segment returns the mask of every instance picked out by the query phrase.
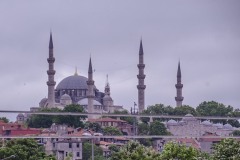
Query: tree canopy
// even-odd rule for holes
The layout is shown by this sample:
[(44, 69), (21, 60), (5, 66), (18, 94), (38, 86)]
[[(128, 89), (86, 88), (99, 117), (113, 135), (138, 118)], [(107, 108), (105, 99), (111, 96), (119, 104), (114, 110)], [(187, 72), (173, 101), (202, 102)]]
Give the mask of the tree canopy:
[(35, 139), (14, 139), (7, 142), (5, 147), (1, 147), (0, 150), (0, 159), (3, 159), (11, 156), (15, 158), (10, 158), (13, 160), (56, 160), (55, 157), (46, 155), (43, 149), (43, 147), (38, 145)]
[(149, 147), (146, 147), (142, 145), (138, 142), (134, 141), (129, 141), (128, 144), (127, 144), (120, 148), (119, 152), (113, 152), (113, 153), (110, 158), (110, 160), (160, 160), (160, 154), (156, 152), (156, 151)]
[(223, 139), (220, 143), (216, 144), (213, 148), (213, 159), (216, 160), (220, 160), (218, 159), (225, 160), (239, 160), (240, 158), (240, 152), (239, 150), (240, 146), (240, 142), (234, 139)]
[(9, 119), (8, 119), (5, 117), (0, 117), (0, 121), (1, 120), (6, 123), (9, 123)]
[(119, 129), (115, 127), (109, 126), (110, 127), (105, 127), (103, 130), (103, 134), (106, 135), (122, 135), (122, 133)]
[(159, 121), (154, 121), (150, 124), (149, 131), (149, 135), (169, 135), (169, 131), (168, 133), (167, 129), (164, 124)]
[[(73, 116), (69, 115), (65, 116), (57, 115), (58, 116), (52, 115), (31, 115), (29, 119), (28, 118), (27, 123), (29, 127), (40, 128), (48, 128), (54, 123), (61, 124), (65, 124), (69, 126), (79, 127), (83, 127), (83, 122), (79, 119), (84, 119), (87, 117), (85, 116)], [(46, 112), (77, 112), (81, 113), (85, 111), (84, 110), (80, 105), (72, 104), (67, 106), (62, 110), (61, 110), (57, 108), (44, 108), (39, 111)]]
[[(83, 144), (82, 155), (83, 160), (89, 160), (92, 154), (92, 144), (88, 142), (84, 142)], [(94, 156), (98, 156), (99, 158), (100, 159), (103, 154), (103, 153), (102, 149), (94, 144)]]

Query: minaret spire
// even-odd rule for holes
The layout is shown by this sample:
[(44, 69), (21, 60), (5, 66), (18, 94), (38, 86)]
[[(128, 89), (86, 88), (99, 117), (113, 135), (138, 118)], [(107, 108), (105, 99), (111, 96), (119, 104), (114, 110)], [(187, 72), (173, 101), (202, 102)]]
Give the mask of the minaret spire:
[[(88, 74), (88, 78), (87, 82), (88, 88), (88, 96), (87, 94), (88, 102), (88, 113), (93, 113), (94, 108), (93, 103), (95, 96), (94, 91), (94, 87), (93, 72), (92, 67), (91, 56), (89, 62)], [(89, 115), (88, 118), (92, 118), (94, 117), (93, 115)]]
[(137, 65), (139, 70), (139, 74), (137, 75), (138, 81), (137, 90), (138, 88), (138, 103), (139, 113), (140, 113), (144, 110), (145, 106), (145, 91), (144, 93), (146, 86), (144, 83), (145, 76), (144, 71), (145, 66), (144, 61), (144, 53), (143, 51), (142, 38), (140, 42), (139, 55), (139, 64)]
[(49, 50), (49, 58), (47, 59), (49, 66), (49, 68), (47, 72), (48, 76), (48, 79), (47, 83), (48, 87), (48, 100), (45, 106), (45, 107), (52, 108), (50, 107), (55, 107), (55, 93), (54, 91), (56, 82), (54, 81), (54, 77), (55, 73), (54, 66), (55, 59), (53, 53), (53, 46), (52, 33), (50, 33)]
[(182, 106), (182, 102), (184, 98), (183, 96), (182, 98), (182, 92), (183, 84), (181, 84), (181, 72), (180, 61), (179, 59), (177, 74), (177, 84), (175, 85), (177, 93), (177, 96), (175, 98), (176, 102), (176, 106), (178, 107)]

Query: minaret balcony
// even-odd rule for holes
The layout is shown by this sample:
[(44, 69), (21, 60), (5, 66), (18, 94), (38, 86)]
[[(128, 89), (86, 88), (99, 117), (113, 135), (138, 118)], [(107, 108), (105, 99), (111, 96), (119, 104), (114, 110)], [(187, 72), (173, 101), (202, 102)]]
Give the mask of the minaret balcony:
[(47, 85), (50, 86), (55, 86), (56, 82), (54, 81), (47, 81)]
[(183, 84), (177, 84), (174, 86), (178, 89), (179, 89), (183, 88)]
[(144, 69), (145, 68), (145, 64), (139, 64), (137, 65), (139, 69)]
[(94, 85), (94, 81), (92, 80), (87, 80), (87, 85)]
[(183, 101), (184, 97), (175, 97), (175, 100), (178, 101)]
[(47, 59), (48, 63), (54, 63), (55, 62), (55, 58), (53, 57), (51, 57)]
[(146, 87), (146, 85), (137, 85), (137, 88), (140, 89), (145, 89)]
[(138, 77), (136, 78), (141, 79), (145, 79), (146, 75), (142, 75), (140, 74), (136, 76)]
[(55, 75), (56, 71), (54, 70), (48, 70), (47, 73), (49, 75)]

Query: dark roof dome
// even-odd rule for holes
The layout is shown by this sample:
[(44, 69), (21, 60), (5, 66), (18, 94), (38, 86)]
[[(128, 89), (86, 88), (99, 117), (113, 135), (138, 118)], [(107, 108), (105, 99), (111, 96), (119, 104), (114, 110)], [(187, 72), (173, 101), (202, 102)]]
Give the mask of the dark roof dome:
[[(69, 89), (74, 90), (76, 89), (87, 90), (88, 88), (86, 81), (88, 80), (86, 77), (75, 74), (76, 75), (70, 76), (65, 78), (57, 85), (56, 90), (65, 90)], [(94, 88), (95, 89), (96, 89), (95, 85)]]

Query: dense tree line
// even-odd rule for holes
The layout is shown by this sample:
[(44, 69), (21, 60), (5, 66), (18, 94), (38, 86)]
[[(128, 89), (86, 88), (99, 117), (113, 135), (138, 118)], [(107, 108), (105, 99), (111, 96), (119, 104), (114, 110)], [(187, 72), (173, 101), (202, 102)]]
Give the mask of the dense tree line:
[(112, 152), (112, 157), (111, 155), (110, 160), (165, 160), (221, 160), (239, 160), (240, 158), (240, 154), (239, 150), (240, 146), (240, 142), (236, 140), (232, 139), (224, 139), (219, 143), (215, 145), (214, 145), (212, 154), (208, 154), (200, 151), (196, 149), (191, 146), (187, 146), (183, 144), (179, 144), (175, 142), (170, 142), (165, 145), (162, 152), (161, 153), (157, 152), (153, 149), (151, 147), (147, 147), (135, 141), (129, 141), (129, 143), (120, 148), (117, 152)]
[[(176, 107), (174, 108), (170, 106), (166, 106), (162, 104), (158, 104), (150, 106), (145, 110), (144, 110), (142, 114), (164, 115), (172, 115), (183, 116), (187, 114), (191, 114), (194, 116), (211, 116), (230, 117), (239, 117), (240, 113), (239, 109), (235, 109), (231, 106), (227, 106), (221, 103), (216, 102), (214, 101), (210, 101), (208, 102), (204, 101), (197, 106), (196, 109), (190, 106), (186, 105), (184, 105), (180, 107)], [(222, 123), (224, 124), (228, 123), (235, 127), (240, 127), (240, 125), (239, 121), (235, 120), (212, 120), (212, 122), (217, 123)], [(147, 123), (151, 120), (148, 118), (141, 118), (142, 122)], [(165, 121), (170, 119), (165, 119), (155, 118), (155, 120)]]
[(7, 141), (5, 145), (0, 147), (0, 159), (6, 159), (4, 158), (10, 159), (11, 156), (11, 160), (56, 160), (55, 157), (47, 155), (46, 154), (44, 151), (44, 150), (43, 146), (38, 145), (36, 140), (32, 139), (13, 139), (9, 141)]
[[(54, 123), (61, 124), (65, 124), (69, 126), (76, 127), (84, 127), (82, 119), (83, 120), (87, 117), (85, 116), (81, 116), (61, 115), (31, 115), (29, 119), (27, 120), (27, 124), (29, 127), (38, 128), (48, 128)], [(62, 110), (61, 110), (57, 108), (44, 108), (39, 111), (43, 112), (68, 112), (83, 113), (84, 111), (83, 107), (79, 105), (72, 104), (67, 106)]]

